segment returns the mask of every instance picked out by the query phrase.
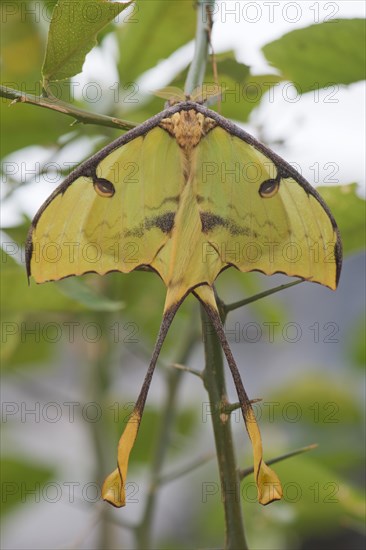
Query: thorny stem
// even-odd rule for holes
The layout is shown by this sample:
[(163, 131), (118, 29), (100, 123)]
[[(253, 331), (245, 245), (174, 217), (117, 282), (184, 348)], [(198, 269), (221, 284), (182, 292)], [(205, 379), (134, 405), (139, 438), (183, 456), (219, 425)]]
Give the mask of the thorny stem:
[(210, 402), (210, 411), (213, 425), (220, 479), (222, 499), (225, 514), (226, 532), (225, 550), (246, 550), (247, 546), (245, 538), (240, 497), (240, 484), (237, 470), (230, 420), (230, 415), (222, 412), (228, 402), (225, 381), (222, 351), (220, 342), (209, 318), (201, 305), (202, 326), (204, 335), (205, 361), (204, 379)]

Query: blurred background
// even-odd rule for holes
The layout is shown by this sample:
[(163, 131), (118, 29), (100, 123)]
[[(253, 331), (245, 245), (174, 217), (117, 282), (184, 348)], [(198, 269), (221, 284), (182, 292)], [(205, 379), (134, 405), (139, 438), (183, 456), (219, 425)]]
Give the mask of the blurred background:
[[(192, 297), (183, 304), (169, 333), (152, 385), (138, 438), (130, 463), (126, 508), (116, 511), (100, 500), (101, 481), (115, 466), (117, 441), (139, 391), (160, 324), (165, 291), (157, 276), (147, 273), (91, 275), (38, 286), (27, 282), (24, 264), (24, 243), (30, 222), (40, 205), (73, 167), (122, 133), (95, 125), (70, 125), (70, 119), (52, 111), (1, 99), (2, 190), (2, 250), (1, 273), (2, 307), (1, 546), (4, 550), (66, 548), (141, 548), (139, 541), (149, 539), (151, 548), (223, 547), (225, 529), (208, 398), (200, 379), (187, 372), (177, 374), (170, 364), (184, 361), (192, 369), (204, 368), (199, 307)], [(327, 201), (341, 230), (346, 257), (338, 291), (334, 292), (306, 282), (229, 314), (225, 329), (250, 397), (262, 397), (255, 410), (262, 430), (266, 460), (315, 442), (317, 449), (275, 465), (284, 486), (284, 499), (265, 508), (258, 506), (252, 476), (245, 479), (241, 493), (247, 539), (251, 549), (364, 549), (364, 428), (365, 290), (364, 219), (365, 145), (364, 28), (357, 20), (366, 16), (362, 1), (326, 2), (221, 2), (215, 7), (212, 43), (217, 59), (220, 84), (227, 88), (220, 110), (289, 161), (316, 187)], [(98, 45), (88, 54), (80, 75), (51, 84), (54, 96), (88, 110), (141, 123), (164, 107), (153, 91), (170, 84), (182, 87), (193, 53), (196, 16), (192, 0), (139, 0), (98, 33)], [(41, 70), (54, 2), (2, 2), (2, 84), (30, 94), (41, 94)], [(217, 281), (218, 295), (228, 303), (289, 281), (285, 276), (244, 275), (228, 269)], [(251, 453), (239, 412), (231, 416), (239, 467), (251, 465)], [(231, 401), (237, 400), (230, 376), (226, 378)], [(324, 34), (312, 34), (314, 25), (325, 25)], [(212, 82), (212, 67), (207, 67), (207, 82)]]

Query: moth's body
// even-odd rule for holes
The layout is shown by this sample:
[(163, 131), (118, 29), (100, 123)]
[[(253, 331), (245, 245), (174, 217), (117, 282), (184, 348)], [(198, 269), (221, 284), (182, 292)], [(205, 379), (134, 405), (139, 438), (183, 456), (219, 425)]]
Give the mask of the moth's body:
[[(170, 292), (171, 300), (181, 299), (182, 291), (194, 287), (197, 277), (205, 279), (205, 273), (197, 274), (197, 267), (202, 265), (203, 244), (202, 223), (199, 203), (201, 197), (198, 193), (197, 182), (195, 175), (197, 168), (197, 147), (200, 142), (216, 125), (214, 120), (192, 109), (188, 111), (181, 111), (168, 118), (162, 120), (159, 126), (168, 132), (176, 142), (180, 149), (181, 170), (183, 175), (182, 186), (179, 194), (180, 198), (174, 221), (170, 239), (151, 264), (161, 276)], [(222, 266), (217, 256), (214, 261), (217, 265), (216, 271), (218, 274)], [(203, 269), (207, 271), (207, 264)]]

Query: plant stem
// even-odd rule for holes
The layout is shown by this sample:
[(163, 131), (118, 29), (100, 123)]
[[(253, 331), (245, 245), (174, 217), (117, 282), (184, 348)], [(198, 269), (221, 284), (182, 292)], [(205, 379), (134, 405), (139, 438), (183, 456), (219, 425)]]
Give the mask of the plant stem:
[(202, 328), (204, 336), (205, 358), (204, 383), (209, 396), (216, 448), (221, 486), (222, 500), (224, 506), (226, 529), (226, 535), (225, 550), (246, 550), (247, 546), (244, 533), (240, 496), (240, 485), (235, 458), (230, 419), (230, 415), (222, 412), (228, 402), (225, 382), (223, 358), (221, 346), (215, 331), (205, 311), (201, 305)]
[[(109, 466), (109, 452), (110, 446), (106, 441), (107, 436), (110, 432), (104, 409), (110, 384), (110, 372), (111, 350), (110, 342), (106, 342), (105, 336), (100, 342), (89, 344), (90, 353), (89, 388), (89, 401), (94, 402), (98, 405), (103, 412), (103, 414), (97, 422), (90, 422), (92, 440), (96, 459), (96, 473), (94, 477), (101, 488), (107, 470)], [(113, 532), (110, 528), (109, 519), (111, 515), (111, 511), (109, 506), (101, 506), (100, 521), (98, 527), (98, 547), (107, 550), (114, 547)], [(101, 328), (102, 335), (108, 334), (108, 315), (105, 313), (100, 313), (94, 319)]]
[[(201, 315), (204, 338), (205, 358), (204, 382), (209, 396), (221, 486), (221, 491), (225, 514), (226, 532), (225, 550), (247, 550), (243, 524), (240, 497), (240, 483), (237, 471), (230, 422), (230, 415), (222, 414), (222, 407), (227, 404), (227, 396), (225, 382), (222, 351), (220, 343), (212, 324), (201, 305)], [(189, 69), (185, 86), (185, 94), (190, 95), (195, 88), (202, 84), (206, 67), (212, 24), (211, 14), (216, 0), (211, 0), (207, 2), (197, 1), (197, 22), (194, 57)]]
[(72, 117), (78, 122), (86, 124), (96, 124), (102, 126), (128, 130), (138, 125), (135, 123), (113, 117), (89, 112), (62, 101), (55, 98), (48, 98), (25, 93), (5, 86), (0, 86), (0, 97), (13, 100), (13, 103), (26, 103), (53, 110)]
[(212, 27), (212, 21), (211, 17), (212, 9), (215, 4), (215, 0), (197, 0), (197, 20), (194, 57), (190, 66), (185, 84), (185, 94), (190, 95), (196, 87), (202, 85), (204, 78), (208, 54), (209, 43), (209, 39)]

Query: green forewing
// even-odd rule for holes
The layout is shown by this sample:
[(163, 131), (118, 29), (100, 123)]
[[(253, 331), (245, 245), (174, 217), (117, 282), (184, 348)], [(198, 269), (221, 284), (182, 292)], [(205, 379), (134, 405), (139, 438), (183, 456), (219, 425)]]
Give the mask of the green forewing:
[(37, 282), (61, 279), (70, 275), (79, 275), (92, 271), (102, 274), (115, 270), (128, 272), (142, 265), (150, 265), (158, 251), (168, 240), (168, 225), (177, 210), (178, 198), (183, 186), (183, 179), (179, 147), (165, 131), (155, 127), (145, 136), (141, 136), (114, 150), (95, 166), (96, 177), (108, 180), (113, 184), (116, 193), (111, 197), (100, 196), (95, 190), (92, 176), (80, 176), (66, 186), (62, 185), (38, 216), (31, 238), (32, 245), (31, 272)]
[[(200, 208), (208, 220), (207, 240), (217, 252), (224, 264), (234, 265), (242, 271), (259, 270), (269, 275), (278, 272), (301, 277), (335, 288), (337, 275), (335, 252), (337, 241), (337, 235), (331, 219), (320, 202), (292, 177), (279, 177), (278, 190), (273, 197), (263, 198), (260, 194), (260, 187), (263, 182), (276, 178), (279, 170), (271, 159), (246, 142), (218, 127), (211, 131), (198, 147), (196, 184), (198, 195), (203, 197)], [(207, 246), (207, 254), (212, 253)]]

